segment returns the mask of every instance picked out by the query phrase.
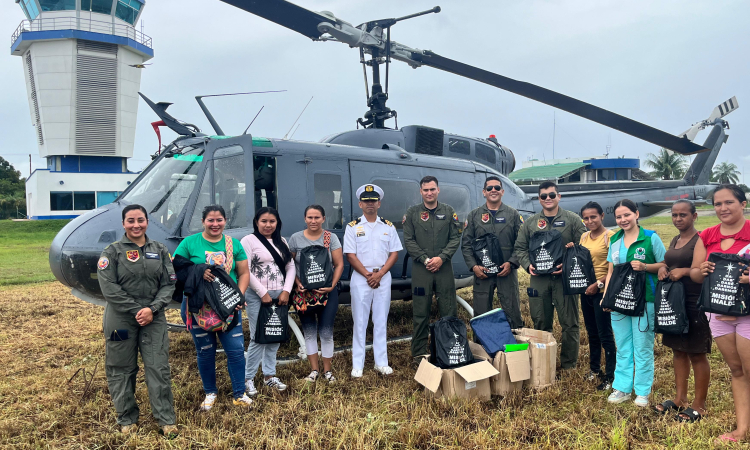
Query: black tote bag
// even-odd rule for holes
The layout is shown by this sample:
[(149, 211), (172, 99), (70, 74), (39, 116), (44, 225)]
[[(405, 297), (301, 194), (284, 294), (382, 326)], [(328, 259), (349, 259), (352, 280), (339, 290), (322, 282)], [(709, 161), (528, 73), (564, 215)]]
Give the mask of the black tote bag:
[(259, 344), (266, 344), (283, 343), (289, 341), (288, 310), (288, 305), (279, 305), (278, 299), (273, 299), (273, 302), (267, 304), (261, 303), (255, 332), (254, 341)]
[(311, 245), (300, 250), (300, 279), (303, 286), (306, 290), (318, 289), (325, 287), (331, 287), (333, 278), (333, 271), (332, 264), (329, 257), (329, 251), (324, 246), (316, 245)]
[(699, 303), (701, 311), (724, 315), (737, 316), (744, 316), (750, 313), (747, 308), (748, 296), (748, 284), (739, 284), (739, 278), (749, 262), (739, 255), (733, 254), (711, 253), (707, 260), (716, 264), (713, 272), (704, 279)]
[(430, 362), (434, 365), (443, 369), (453, 368), (463, 366), (473, 362), (473, 357), (468, 342), (466, 325), (459, 319), (455, 317), (444, 317), (430, 325), (430, 347), (431, 351)]
[(537, 231), (531, 237), (529, 243), (529, 256), (531, 263), (534, 266), (536, 274), (543, 275), (551, 274), (558, 270), (557, 266), (562, 263), (563, 255), (563, 247), (562, 236), (560, 232), (555, 229), (550, 231)]
[(584, 294), (587, 288), (596, 282), (596, 280), (592, 258), (589, 250), (585, 247), (576, 243), (574, 246), (566, 249), (564, 254), (563, 263), (563, 293), (567, 295)]
[(472, 241), (472, 248), (477, 264), (486, 268), (488, 274), (496, 274), (500, 272), (500, 266), (506, 262), (497, 236), (491, 233), (488, 233)]
[(613, 272), (607, 287), (607, 291), (602, 303), (602, 308), (611, 310), (629, 316), (641, 316), (645, 308), (645, 293), (646, 275), (645, 271), (635, 271), (629, 263), (614, 265)]
[(680, 281), (660, 281), (657, 285), (655, 296), (655, 327), (654, 331), (657, 333), (679, 335), (688, 333), (689, 327), (689, 321), (686, 310), (684, 284)]

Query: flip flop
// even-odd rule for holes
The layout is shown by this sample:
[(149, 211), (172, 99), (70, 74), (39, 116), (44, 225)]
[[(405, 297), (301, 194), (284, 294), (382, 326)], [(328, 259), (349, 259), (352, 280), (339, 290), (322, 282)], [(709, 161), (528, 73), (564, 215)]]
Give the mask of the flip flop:
[(728, 433), (721, 435), (720, 437), (716, 439), (716, 443), (718, 444), (727, 443), (738, 443), (739, 441)]
[(677, 406), (672, 400), (666, 400), (660, 404), (663, 409), (661, 410), (657, 408), (658, 405), (651, 408), (658, 414), (662, 415), (666, 415), (670, 410), (674, 410), (678, 412), (682, 412), (686, 407)]
[[(698, 422), (702, 419), (702, 415), (696, 410), (690, 407), (686, 408), (675, 416), (675, 420), (682, 423), (693, 423)], [(684, 414), (688, 417), (683, 417)]]

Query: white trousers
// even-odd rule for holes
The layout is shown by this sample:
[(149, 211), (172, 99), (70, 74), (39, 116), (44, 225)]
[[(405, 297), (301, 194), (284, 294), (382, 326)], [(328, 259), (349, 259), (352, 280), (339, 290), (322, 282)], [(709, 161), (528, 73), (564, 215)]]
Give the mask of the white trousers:
[(388, 272), (382, 279), (380, 285), (377, 289), (371, 289), (368, 285), (365, 277), (354, 271), (350, 281), (351, 299), (351, 307), (354, 325), (353, 334), (352, 356), (353, 360), (353, 369), (364, 369), (366, 334), (371, 310), (372, 310), (373, 332), (373, 347), (375, 366), (388, 366), (387, 345), (387, 320), (390, 308), (391, 296), (391, 276)]

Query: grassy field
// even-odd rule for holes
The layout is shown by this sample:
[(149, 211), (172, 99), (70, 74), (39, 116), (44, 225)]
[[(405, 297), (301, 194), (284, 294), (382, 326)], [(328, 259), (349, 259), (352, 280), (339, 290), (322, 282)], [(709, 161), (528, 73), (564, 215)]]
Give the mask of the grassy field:
[[(358, 380), (350, 379), (351, 362), (349, 353), (334, 357), (334, 371), (341, 382), (330, 387), (322, 382), (310, 387), (301, 380), (310, 369), (305, 362), (279, 367), (278, 374), (290, 387), (282, 394), (261, 390), (254, 410), (242, 411), (231, 406), (231, 392), (223, 354), (217, 362), (220, 397), (216, 407), (208, 413), (197, 412), (203, 395), (192, 341), (186, 333), (172, 333), (170, 359), (180, 437), (169, 441), (159, 436), (150, 412), (142, 370), (138, 375), (137, 397), (142, 411), (140, 432), (128, 437), (119, 433), (103, 370), (104, 348), (101, 323), (102, 309), (75, 299), (63, 285), (52, 282), (10, 286), (0, 292), (0, 316), (5, 324), (0, 330), (0, 357), (6, 366), (0, 379), (0, 448), (151, 448), (230, 449), (241, 448), (320, 449), (381, 448), (385, 449), (482, 448), (583, 448), (606, 449), (651, 448), (712, 448), (715, 438), (735, 425), (729, 372), (716, 348), (710, 356), (712, 375), (707, 417), (699, 424), (681, 425), (628, 403), (614, 407), (606, 402), (606, 396), (582, 378), (588, 369), (588, 339), (581, 319), (581, 352), (579, 368), (550, 388), (482, 402), (430, 399), (413, 379), (408, 342), (389, 346), (390, 362), (397, 372), (386, 379), (372, 371), (372, 354), (367, 355), (365, 376)], [(652, 403), (673, 397), (672, 351), (656, 342), (656, 375)], [(411, 304), (393, 301), (388, 334), (396, 337), (411, 331)], [(337, 346), (351, 343), (349, 308), (341, 308), (335, 326)], [(642, 225), (656, 230), (667, 243), (675, 233), (667, 218), (645, 219)], [(521, 276), (523, 316), (529, 321), (528, 300), (525, 295), (528, 276)], [(717, 219), (708, 217), (700, 223), (701, 228), (713, 224)], [(284, 355), (297, 352), (291, 344), (283, 348)], [(459, 293), (471, 303), (470, 289)], [(80, 370), (91, 380), (88, 388)], [(556, 325), (555, 334), (559, 338), (561, 329)]]
[(0, 286), (55, 280), (49, 269), (48, 254), (51, 242), (59, 230), (69, 222), (68, 220), (56, 220), (15, 222), (3, 219), (0, 223)]

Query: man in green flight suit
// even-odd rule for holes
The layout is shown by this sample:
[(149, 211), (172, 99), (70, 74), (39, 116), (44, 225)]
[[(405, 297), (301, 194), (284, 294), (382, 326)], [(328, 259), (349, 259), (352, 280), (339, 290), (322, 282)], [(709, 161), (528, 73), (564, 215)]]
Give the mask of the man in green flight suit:
[(451, 206), (438, 202), (439, 187), (437, 179), (433, 176), (425, 176), (420, 182), (420, 192), (423, 202), (408, 209), (403, 219), (403, 227), (404, 245), (413, 262), (411, 274), (412, 280), (412, 299), (414, 328), (411, 346), (412, 357), (417, 361), (421, 355), (428, 354), (428, 330), (433, 292), (436, 293), (440, 316), (457, 316), (456, 291), (451, 259), (459, 247), (460, 241), (461, 226), (457, 215)]
[[(522, 328), (524, 324), (521, 316), (517, 272), (519, 263), (513, 252), (515, 244), (523, 219), (517, 210), (501, 202), (504, 191), (500, 177), (490, 176), (485, 179), (483, 193), (487, 203), (470, 212), (465, 225), (462, 240), (462, 252), (467, 266), (474, 272), (473, 307), (475, 317), (492, 310), (493, 292), (496, 288), (500, 304), (512, 328)], [(487, 234), (494, 234), (498, 239), (505, 261), (499, 268), (498, 273), (488, 273), (488, 268), (476, 259), (472, 245), (475, 240)]]
[(577, 298), (573, 295), (563, 295), (562, 265), (551, 275), (537, 275), (529, 257), (529, 242), (533, 234), (538, 231), (558, 230), (561, 234), (563, 247), (570, 242), (579, 243), (581, 235), (587, 230), (579, 215), (559, 207), (560, 195), (554, 182), (548, 181), (539, 184), (539, 201), (543, 210), (527, 219), (521, 228), (515, 246), (515, 256), (521, 265), (531, 276), (529, 294), (530, 310), (535, 329), (552, 332), (554, 313), (557, 309), (558, 320), (562, 328), (561, 358), (561, 369), (571, 369), (576, 367), (578, 357), (580, 333), (579, 328), (579, 316)]

